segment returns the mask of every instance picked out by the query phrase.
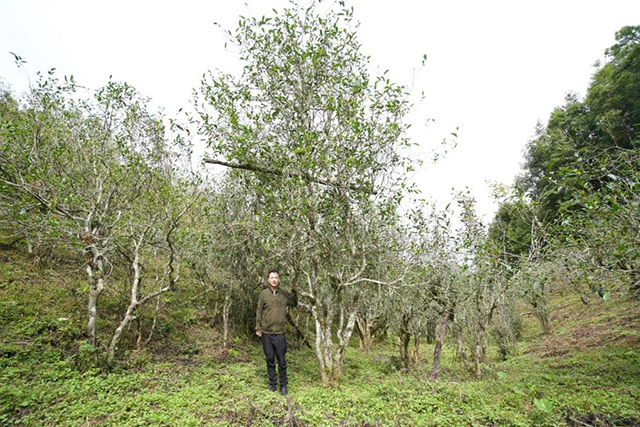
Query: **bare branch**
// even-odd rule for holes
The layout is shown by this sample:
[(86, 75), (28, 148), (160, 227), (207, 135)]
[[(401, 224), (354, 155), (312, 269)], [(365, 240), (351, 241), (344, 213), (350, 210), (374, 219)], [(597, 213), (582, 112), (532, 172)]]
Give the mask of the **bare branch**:
[(315, 177), (305, 171), (288, 172), (278, 169), (272, 169), (263, 167), (249, 163), (231, 163), (214, 159), (205, 158), (203, 161), (206, 163), (220, 165), (231, 168), (263, 173), (277, 175), (277, 176), (298, 177), (304, 179), (305, 181), (312, 182), (331, 187), (347, 189), (357, 192), (375, 195), (378, 193), (371, 188), (365, 188), (352, 185), (346, 185), (332, 181)]

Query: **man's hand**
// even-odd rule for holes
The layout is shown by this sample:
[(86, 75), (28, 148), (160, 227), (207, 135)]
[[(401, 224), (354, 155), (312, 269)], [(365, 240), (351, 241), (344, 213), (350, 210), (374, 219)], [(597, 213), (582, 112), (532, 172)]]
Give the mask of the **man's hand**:
[(259, 337), (263, 336), (262, 335), (262, 332), (260, 331), (256, 331), (256, 335)]

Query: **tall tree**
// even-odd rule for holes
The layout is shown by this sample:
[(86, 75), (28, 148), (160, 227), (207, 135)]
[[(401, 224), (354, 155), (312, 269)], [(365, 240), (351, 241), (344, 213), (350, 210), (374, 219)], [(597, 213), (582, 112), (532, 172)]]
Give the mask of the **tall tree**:
[(640, 90), (640, 27), (624, 27), (616, 33), (617, 43), (607, 50), (607, 62), (594, 74), (585, 99), (581, 101), (575, 93), (568, 95), (564, 106), (554, 109), (546, 126), (539, 126), (536, 137), (527, 147), (525, 171), (518, 184), (541, 206), (540, 217), (543, 222), (549, 223), (556, 219), (561, 209), (577, 210), (582, 208), (572, 197), (572, 190), (576, 188), (575, 184), (581, 182), (588, 183), (595, 191), (610, 182), (609, 170), (616, 167), (616, 161), (608, 162), (615, 150), (637, 149), (638, 127), (640, 123), (640, 102), (637, 94)]
[(606, 51), (607, 62), (598, 69), (593, 77), (584, 101), (571, 94), (567, 99), (567, 103), (553, 112), (546, 127), (540, 127), (537, 137), (529, 144), (524, 174), (518, 182), (533, 200), (540, 222), (553, 230), (555, 246), (547, 251), (549, 257), (558, 256), (562, 251), (574, 267), (573, 271), (583, 271), (584, 279), (606, 276), (611, 273), (627, 275), (633, 292), (638, 286), (638, 255), (632, 248), (637, 245), (637, 198), (634, 192), (638, 184), (638, 127), (640, 123), (640, 102), (637, 95), (640, 90), (640, 26), (627, 26), (616, 33), (616, 43)]
[(342, 372), (344, 356), (356, 319), (359, 285), (366, 281), (367, 264), (377, 230), (371, 226), (376, 216), (392, 222), (402, 189), (398, 179), (404, 160), (399, 151), (405, 144), (403, 118), (408, 109), (405, 90), (384, 76), (371, 78), (368, 68), (368, 59), (361, 51), (353, 26), (353, 12), (349, 8), (320, 14), (315, 3), (305, 9), (295, 5), (270, 17), (241, 19), (237, 30), (228, 33), (244, 64), (241, 77), (212, 72), (202, 82), (199, 101), (201, 132), (206, 136), (213, 158), (208, 161), (246, 170), (240, 179), (254, 191), (259, 204), (251, 219), (260, 232), (261, 244), (270, 252), (277, 251), (281, 260), (300, 282), (301, 308), (309, 311), (315, 322), (317, 360), (323, 382), (334, 383)]
[(637, 140), (640, 127), (640, 100), (637, 95), (640, 91), (640, 26), (625, 26), (616, 33), (615, 38), (618, 42), (605, 51), (608, 62), (594, 74), (585, 101), (591, 115), (596, 118), (597, 127), (599, 131), (598, 140), (598, 145), (602, 147), (612, 146), (622, 148), (638, 148)]

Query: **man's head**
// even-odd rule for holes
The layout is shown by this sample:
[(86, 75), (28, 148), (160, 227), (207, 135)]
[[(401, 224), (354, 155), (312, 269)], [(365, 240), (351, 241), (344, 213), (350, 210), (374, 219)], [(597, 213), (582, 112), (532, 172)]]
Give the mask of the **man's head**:
[(274, 289), (278, 287), (280, 280), (279, 276), (279, 272), (276, 270), (270, 270), (268, 274), (268, 282), (270, 286)]

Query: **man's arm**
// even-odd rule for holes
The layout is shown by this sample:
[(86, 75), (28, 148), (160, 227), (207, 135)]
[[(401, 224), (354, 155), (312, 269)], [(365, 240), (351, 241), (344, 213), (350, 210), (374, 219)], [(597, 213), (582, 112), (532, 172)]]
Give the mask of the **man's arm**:
[(259, 299), (256, 312), (256, 325), (255, 329), (256, 331), (256, 335), (260, 337), (262, 336), (262, 328), (261, 324), (262, 316), (263, 304), (262, 293), (260, 293)]
[(289, 297), (287, 301), (287, 305), (291, 307), (296, 307), (298, 303), (297, 287), (294, 284), (293, 286), (290, 293), (289, 292)]

